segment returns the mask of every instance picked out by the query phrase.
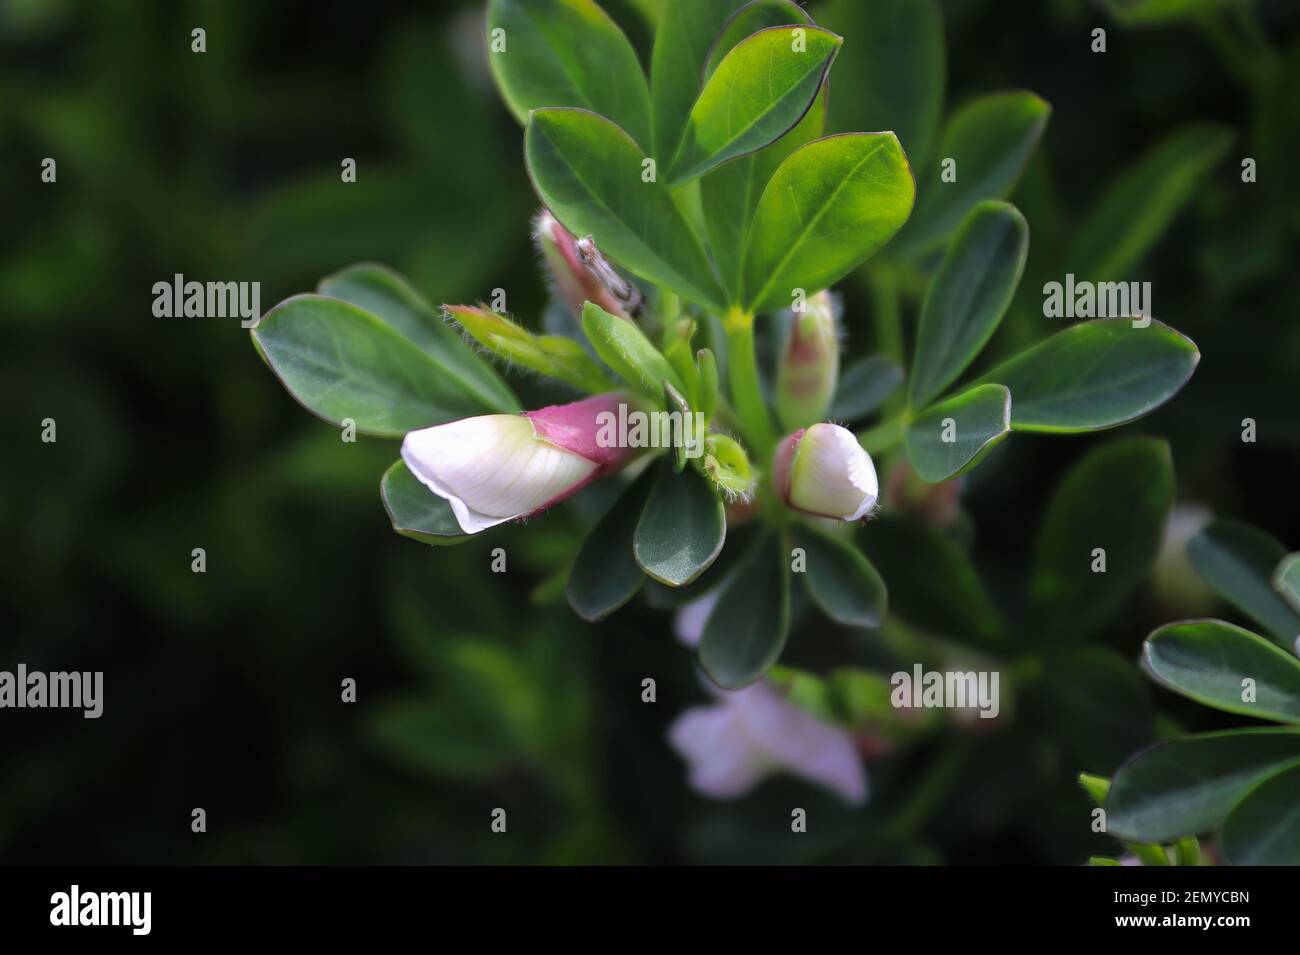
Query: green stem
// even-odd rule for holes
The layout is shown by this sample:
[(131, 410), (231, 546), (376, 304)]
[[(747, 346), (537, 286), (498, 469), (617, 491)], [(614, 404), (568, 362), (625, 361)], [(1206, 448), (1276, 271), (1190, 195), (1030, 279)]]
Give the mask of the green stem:
[(753, 315), (734, 310), (724, 319), (728, 343), (728, 377), (732, 404), (741, 424), (743, 434), (759, 462), (766, 462), (775, 447), (777, 437), (762, 396), (755, 354), (753, 328)]

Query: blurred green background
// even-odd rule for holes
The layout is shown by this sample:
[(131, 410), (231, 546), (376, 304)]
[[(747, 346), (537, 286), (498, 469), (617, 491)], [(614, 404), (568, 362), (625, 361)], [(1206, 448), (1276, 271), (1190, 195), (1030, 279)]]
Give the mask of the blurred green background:
[[(260, 281), (263, 309), (355, 260), (380, 260), (404, 272), (431, 301), (473, 301), (505, 288), (512, 313), (535, 322), (547, 294), (527, 230), (536, 206), (522, 166), (521, 132), (499, 103), (482, 59), (479, 3), (0, 0), (0, 393), (4, 401), (0, 509), (0, 668), (104, 670), (105, 715), (93, 721), (74, 711), (0, 711), (0, 862), (894, 862), (1065, 863), (1108, 848), (1087, 830), (1087, 801), (1070, 780), (1081, 769), (1108, 773), (1123, 752), (1079, 757), (1108, 727), (1104, 692), (1091, 724), (1046, 728), (1010, 721), (997, 732), (955, 737), (963, 758), (900, 834), (890, 827), (915, 806), (936, 756), (926, 744), (871, 762), (872, 804), (857, 812), (788, 777), (727, 805), (693, 795), (663, 733), (677, 712), (706, 698), (666, 614), (637, 601), (597, 627), (578, 621), (554, 586), (598, 503), (592, 499), (455, 550), (432, 550), (391, 534), (376, 488), (397, 444), (366, 439), (352, 445), (297, 406), (259, 360), (236, 319), (155, 319), (152, 284), (172, 279)], [(1300, 6), (1289, 0), (1228, 5), (1208, 20), (1126, 30), (1085, 0), (944, 0), (949, 108), (985, 91), (1027, 87), (1054, 105), (1050, 127), (1015, 196), (1033, 232), (1024, 292), (1032, 305), (1044, 280), (1034, 261), (1063, 244), (1110, 180), (1180, 125), (1213, 121), (1233, 131), (1234, 141), (1133, 277), (1154, 282), (1155, 315), (1196, 340), (1204, 356), (1195, 378), (1170, 406), (1132, 429), (1172, 440), (1181, 499), (1260, 526), (1294, 548), (1300, 543), (1300, 290), (1294, 265), (1300, 222)], [(1099, 440), (1010, 440), (965, 486), (976, 563), (996, 593), (1023, 582), (1034, 527), (1060, 474)], [(1147, 631), (1179, 612), (1144, 588), (1103, 639), (1131, 660)], [(854, 354), (871, 351), (866, 294), (850, 283), (845, 318)], [(645, 54), (653, 0), (605, 3)], [(1217, 717), (1144, 685), (1144, 696), (1187, 728), (1209, 728)], [(827, 634), (797, 629), (810, 656), (821, 638), (872, 659), (871, 635)], [(799, 805), (815, 820), (805, 837), (789, 833), (789, 807)], [(490, 812), (508, 808), (508, 836), (490, 833)], [(1056, 327), (1039, 316), (1016, 333), (1038, 338)], [(491, 548), (508, 551), (508, 574), (489, 573)], [(1243, 156), (1258, 159), (1259, 182), (1240, 183)], [(1108, 28), (1108, 52), (1089, 52), (1093, 27)], [(551, 399), (536, 382), (521, 382), (527, 404)], [(640, 680), (657, 679), (658, 703), (641, 703)], [(208, 833), (190, 832), (191, 808), (207, 810)], [(358, 702), (340, 702), (340, 680), (357, 679)], [(340, 183), (342, 158), (357, 159), (357, 183)], [(40, 182), (42, 158), (57, 159), (57, 183)], [(41, 443), (41, 419), (56, 419), (58, 443)], [(192, 548), (206, 548), (207, 574), (191, 573)], [(207, 30), (207, 53), (189, 51), (193, 27)], [(1258, 443), (1241, 443), (1244, 417), (1257, 419)]]

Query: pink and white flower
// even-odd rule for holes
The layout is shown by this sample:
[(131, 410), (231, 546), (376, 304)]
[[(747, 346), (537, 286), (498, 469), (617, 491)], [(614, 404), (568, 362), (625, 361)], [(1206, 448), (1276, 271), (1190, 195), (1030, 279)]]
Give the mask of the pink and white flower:
[(812, 515), (851, 521), (861, 520), (872, 510), (879, 496), (878, 478), (871, 458), (852, 433), (843, 427), (828, 423), (818, 423), (789, 435), (777, 447), (773, 460), (773, 478), (776, 489), (790, 507)]
[(520, 414), (494, 414), (472, 417), (408, 433), (402, 445), (402, 457), (411, 473), (435, 494), (447, 500), (462, 530), (471, 535), (501, 523), (538, 514), (598, 479), (621, 468), (639, 452), (635, 448), (602, 446), (597, 440), (601, 412), (617, 413), (618, 406), (630, 400), (622, 392), (612, 392), (565, 405), (548, 407)]

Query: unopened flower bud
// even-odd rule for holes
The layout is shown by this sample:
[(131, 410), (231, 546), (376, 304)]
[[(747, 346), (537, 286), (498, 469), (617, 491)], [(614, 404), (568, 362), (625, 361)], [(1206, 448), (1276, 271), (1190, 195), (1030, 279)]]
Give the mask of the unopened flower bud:
[(837, 383), (839, 368), (839, 339), (838, 332), (839, 304), (829, 292), (823, 291), (807, 299), (802, 310), (793, 311), (790, 332), (781, 355), (777, 372), (776, 391), (777, 410), (784, 427), (791, 429), (806, 427), (823, 419), (831, 406)]
[(564, 405), (552, 406), (517, 415), (494, 414), (471, 417), (406, 434), (401, 455), (411, 473), (437, 495), (448, 501), (461, 528), (470, 535), (504, 522), (536, 514), (569, 497), (593, 481), (622, 467), (638, 452), (634, 448), (606, 446), (597, 440), (602, 412), (617, 414), (618, 406), (630, 399), (618, 391)]
[(549, 212), (544, 210), (534, 220), (534, 235), (554, 281), (556, 292), (575, 317), (580, 317), (584, 302), (590, 301), (613, 315), (629, 318), (631, 313), (624, 303), (606, 284), (608, 275), (603, 281), (589, 262), (598, 262), (610, 275), (630, 288), (634, 288), (613, 270), (595, 248), (590, 238), (583, 240), (587, 247), (581, 250), (579, 241), (561, 225)]
[(790, 507), (812, 515), (856, 521), (866, 516), (875, 505), (879, 492), (877, 475), (871, 457), (861, 446), (854, 434), (841, 426), (828, 423), (819, 423), (789, 435), (779, 443), (773, 458), (773, 479), (775, 488)]

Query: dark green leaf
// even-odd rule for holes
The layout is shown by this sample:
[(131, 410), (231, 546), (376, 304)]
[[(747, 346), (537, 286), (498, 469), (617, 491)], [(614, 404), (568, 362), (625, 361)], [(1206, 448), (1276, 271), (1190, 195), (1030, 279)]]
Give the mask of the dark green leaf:
[(872, 355), (852, 362), (842, 371), (834, 400), (828, 416), (831, 421), (853, 422), (866, 417), (879, 408), (902, 383), (904, 378), (902, 368), (893, 360), (881, 355)]
[[(1156, 630), (1144, 643), (1143, 662), (1148, 672), (1161, 683), (1173, 690), (1201, 703), (1227, 712), (1286, 723), (1300, 723), (1300, 659), (1253, 633), (1217, 620), (1197, 620), (1170, 624)], [(1253, 701), (1247, 702), (1243, 681), (1248, 678), (1253, 682)]]
[(650, 577), (669, 586), (682, 586), (691, 582), (707, 569), (722, 550), (726, 534), (724, 504), (709, 479), (692, 467), (675, 475), (666, 462), (659, 469), (659, 475), (635, 530), (634, 549), (637, 564)]
[(1113, 771), (1133, 750), (1154, 740), (1154, 716), (1146, 686), (1130, 661), (1106, 647), (1089, 646), (1049, 659), (1040, 680), (1026, 686), (1019, 716), (1069, 753), (1073, 765), (1085, 765), (1103, 772)]
[(411, 473), (400, 459), (386, 471), (381, 482), (381, 497), (394, 530), (399, 534), (430, 545), (440, 545), (460, 543), (469, 537), (461, 528), (448, 502), (434, 494)]
[[(592, 0), (489, 0), (487, 18), (488, 61), (504, 100), (521, 123), (527, 123), (529, 110), (545, 107), (581, 107), (609, 117), (646, 149), (650, 149), (650, 96), (647, 83), (633, 47), (616, 23)], [(504, 51), (495, 45), (504, 42)]]
[(796, 288), (810, 295), (832, 285), (891, 239), (911, 212), (915, 189), (910, 168), (897, 138), (891, 133), (853, 133), (821, 138), (796, 149), (778, 168), (764, 190), (752, 222), (744, 258), (743, 300), (746, 311), (757, 313), (790, 306)]
[(795, 545), (804, 549), (806, 566), (802, 576), (810, 594), (817, 605), (829, 618), (844, 626), (869, 628), (878, 627), (885, 616), (887, 601), (885, 584), (876, 570), (866, 558), (851, 542), (807, 526), (801, 526), (795, 530)]
[(1131, 422), (1153, 411), (1175, 395), (1191, 377), (1201, 356), (1194, 342), (1155, 320), (1146, 328), (1134, 327), (1130, 319), (1103, 319), (1077, 323), (1012, 358), (985, 374), (979, 381), (1004, 384), (1011, 390), (1013, 430), (1066, 433), (1100, 430)]
[(946, 72), (942, 18), (935, 0), (832, 0), (819, 8), (818, 17), (821, 23), (849, 40), (837, 58), (834, 77), (838, 89), (845, 91), (834, 98), (831, 110), (832, 127), (837, 130), (894, 130), (915, 168), (925, 168), (935, 137), (942, 109)]
[(757, 151), (789, 132), (801, 119), (815, 100), (842, 40), (834, 34), (811, 26), (779, 26), (767, 28), (746, 38), (728, 52), (702, 90), (691, 111), (682, 140), (667, 174), (672, 186), (682, 184), (733, 158)]
[[(1050, 105), (1030, 92), (1003, 92), (978, 98), (954, 113), (949, 120), (935, 158), (919, 185), (920, 194), (915, 214), (890, 250), (896, 256), (916, 256), (938, 246), (980, 200), (1005, 197), (1015, 184), (1045, 128), (1050, 114)], [(943, 182), (943, 160), (954, 160), (955, 181)]]
[(1300, 615), (1300, 553), (1294, 553), (1287, 556), (1276, 568), (1273, 579), (1274, 589), (1289, 605), (1295, 611)]
[(1271, 585), (1275, 570), (1286, 555), (1286, 550), (1279, 542), (1263, 532), (1245, 524), (1227, 521), (1217, 521), (1191, 539), (1187, 548), (1187, 555), (1196, 570), (1216, 592), (1243, 613), (1266, 629), (1266, 635), (1285, 648), (1291, 648), (1300, 636), (1300, 614), (1293, 610)]
[(583, 619), (593, 622), (604, 618), (630, 600), (641, 587), (645, 579), (633, 553), (633, 538), (654, 477), (653, 469), (649, 469), (626, 489), (604, 516), (594, 525), (579, 551), (567, 583), (566, 592), (570, 605)]
[(387, 436), (401, 436), (407, 432), (495, 409), (485, 405), (476, 390), (471, 392), (439, 362), (373, 314), (341, 300), (317, 295), (299, 295), (286, 300), (266, 313), (251, 331), (255, 346), (292, 396), (311, 412), (338, 427), (350, 418), (359, 432)]
[(985, 201), (976, 206), (959, 227), (938, 270), (930, 284), (922, 310), (909, 386), (909, 401), (914, 408), (922, 408), (952, 384), (992, 337), (1019, 284), (1028, 250), (1028, 224), (1015, 206), (999, 201)]
[(725, 689), (739, 689), (761, 678), (780, 657), (789, 629), (789, 589), (788, 558), (777, 535), (771, 534), (760, 541), (725, 584), (705, 627), (697, 652), (698, 661), (705, 672), (717, 685)]
[(1149, 438), (1125, 438), (1108, 443), (1091, 451), (1065, 476), (1051, 500), (1037, 542), (1029, 593), (1042, 629), (1036, 638), (1048, 643), (1086, 634), (1107, 622), (1147, 575), (1160, 547), (1174, 495), (1174, 472), (1167, 443)]
[(1181, 837), (1205, 832), (1217, 826), (1242, 796), (1264, 780), (1282, 770), (1300, 765), (1300, 731), (1261, 728), (1205, 734), (1158, 743), (1136, 755), (1115, 773), (1106, 805), (1108, 831), (1121, 839), (1165, 843)]
[(935, 483), (953, 478), (972, 468), (1009, 433), (1012, 408), (1012, 395), (1005, 386), (991, 384), (977, 386), (927, 409), (908, 425), (905, 435), (905, 447), (914, 471), (923, 480)]
[(467, 392), (480, 395), (483, 408), (503, 412), (521, 411), (515, 395), (493, 368), (472, 351), (449, 324), (398, 274), (380, 264), (362, 263), (348, 267), (322, 280), (317, 287), (319, 294), (343, 299), (375, 315), (423, 350), (443, 367), (446, 376), (461, 383)]
[(538, 195), (561, 223), (576, 236), (592, 234), (601, 250), (631, 271), (655, 283), (663, 284), (700, 303), (720, 310), (723, 295), (699, 237), (668, 190), (659, 180), (644, 181), (646, 155), (626, 133), (607, 119), (580, 109), (542, 109), (533, 112), (526, 127), (525, 148), (529, 172)]
[(1222, 846), (1226, 859), (1234, 865), (1300, 866), (1300, 766), (1294, 766), (1265, 780), (1247, 794), (1230, 812), (1223, 827)]

